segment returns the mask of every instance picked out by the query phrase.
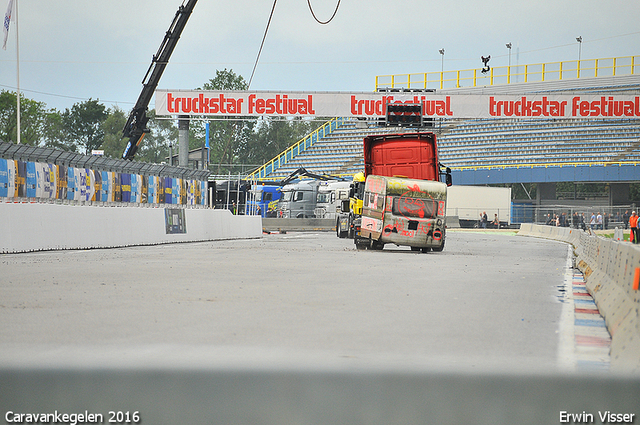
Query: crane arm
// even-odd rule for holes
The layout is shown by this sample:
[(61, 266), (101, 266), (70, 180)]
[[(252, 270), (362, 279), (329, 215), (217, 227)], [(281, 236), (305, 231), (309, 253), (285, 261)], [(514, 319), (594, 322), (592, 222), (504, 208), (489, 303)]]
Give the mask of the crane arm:
[(152, 62), (143, 80), (143, 88), (131, 113), (127, 121), (123, 130), (123, 138), (130, 138), (122, 156), (123, 159), (133, 159), (143, 137), (149, 130), (146, 125), (149, 119), (146, 114), (148, 106), (162, 75), (185, 26), (192, 12), (197, 0), (185, 0), (178, 10), (157, 52), (153, 57)]
[(299, 176), (303, 176), (325, 181), (330, 180), (343, 180), (343, 178), (335, 176), (321, 175), (315, 174), (306, 170), (304, 167), (300, 167), (284, 179), (280, 181), (279, 185), (283, 186), (289, 183), (294, 180)]

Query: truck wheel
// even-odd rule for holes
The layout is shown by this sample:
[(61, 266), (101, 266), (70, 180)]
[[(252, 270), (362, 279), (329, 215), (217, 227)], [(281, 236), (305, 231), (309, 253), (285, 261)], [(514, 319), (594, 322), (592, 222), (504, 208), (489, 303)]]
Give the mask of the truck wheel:
[(427, 247), (423, 247), (422, 249), (421, 247), (421, 251), (424, 253), (427, 253), (431, 251), (431, 248)]
[(354, 238), (354, 243), (356, 247), (356, 249), (361, 250), (369, 249), (370, 243), (369, 239), (366, 239), (356, 236)]
[(340, 220), (338, 217), (338, 221), (336, 224), (336, 231), (338, 235), (339, 238), (346, 238), (349, 234), (348, 226), (347, 225), (347, 230), (342, 230), (340, 224)]
[(353, 227), (353, 218), (352, 214), (350, 214), (348, 220), (348, 226), (347, 237), (350, 239), (354, 239), (355, 235), (353, 234), (355, 233)]
[(375, 250), (383, 250), (385, 244), (378, 241), (371, 241), (371, 244), (370, 249)]
[(441, 245), (438, 247), (433, 248), (433, 251), (436, 252), (442, 252), (444, 248), (445, 244), (445, 242), (443, 238)]
[(364, 243), (360, 241), (356, 240), (355, 245), (357, 250), (363, 250), (367, 249), (368, 245), (367, 243)]

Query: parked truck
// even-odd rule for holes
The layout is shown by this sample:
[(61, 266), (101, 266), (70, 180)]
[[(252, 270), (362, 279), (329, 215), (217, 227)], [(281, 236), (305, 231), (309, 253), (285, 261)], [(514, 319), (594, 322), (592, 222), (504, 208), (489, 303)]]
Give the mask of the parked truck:
[(315, 217), (315, 212), (316, 202), (320, 181), (314, 180), (305, 180), (287, 184), (281, 188), (281, 196), (278, 202), (278, 207), (277, 216), (280, 218), (311, 218)]
[[(318, 195), (324, 190), (320, 188), (328, 182), (335, 183), (343, 179), (338, 176), (334, 176), (318, 174), (309, 171), (302, 167), (300, 167), (280, 182), (281, 190), (280, 188), (281, 196), (277, 208), (277, 217), (282, 218), (315, 218), (317, 213), (316, 207), (318, 200)], [(312, 178), (314, 180), (297, 180), (301, 177)]]
[[(354, 181), (352, 186), (349, 213), (346, 212), (346, 201), (342, 205), (342, 212), (337, 220), (336, 230), (338, 237), (352, 236), (357, 248), (381, 249), (385, 243), (410, 246), (414, 249), (426, 251), (433, 249), (441, 251), (444, 247), (445, 233), (446, 189), (451, 183), (451, 174), (448, 168), (443, 172), (437, 156), (436, 135), (430, 132), (387, 134), (364, 137), (364, 184)], [(407, 209), (412, 202), (419, 207), (414, 217)], [(400, 237), (403, 231), (412, 232), (414, 237)], [(441, 176), (445, 176), (445, 183), (440, 182)]]
[(355, 174), (350, 184), (349, 195), (348, 199), (343, 199), (339, 205), (337, 210), (336, 233), (339, 238), (348, 238), (353, 239), (356, 232), (360, 225), (360, 219), (362, 212), (362, 208), (365, 180), (364, 173), (360, 172)]
[(327, 181), (325, 182), (321, 182), (319, 186), (316, 200), (315, 215), (316, 218), (329, 219), (336, 219), (338, 213), (341, 209), (340, 206), (342, 201), (349, 198), (350, 181)]
[(249, 198), (247, 202), (246, 210), (245, 214), (250, 215), (260, 215), (263, 217), (276, 217), (277, 205), (281, 195), (280, 186), (276, 185), (263, 184), (259, 184), (253, 186), (249, 192)]

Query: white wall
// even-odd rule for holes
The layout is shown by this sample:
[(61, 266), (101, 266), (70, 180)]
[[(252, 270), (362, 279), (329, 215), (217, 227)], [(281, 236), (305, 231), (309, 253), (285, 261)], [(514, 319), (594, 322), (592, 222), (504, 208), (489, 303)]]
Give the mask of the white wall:
[(262, 234), (262, 225), (260, 216), (234, 216), (227, 210), (193, 209), (185, 209), (186, 234), (166, 234), (164, 208), (123, 207), (81, 206), (35, 203), (0, 203), (0, 253), (6, 253), (61, 249), (103, 248), (178, 242), (185, 242), (243, 238), (259, 238)]
[(479, 220), (479, 213), (486, 212), (488, 217), (489, 222), (493, 221), (494, 214), (498, 214), (500, 221), (510, 223), (511, 203), (511, 188), (492, 187), (480, 186), (458, 186), (454, 185), (447, 188), (447, 216), (457, 216), (461, 219), (470, 220)]

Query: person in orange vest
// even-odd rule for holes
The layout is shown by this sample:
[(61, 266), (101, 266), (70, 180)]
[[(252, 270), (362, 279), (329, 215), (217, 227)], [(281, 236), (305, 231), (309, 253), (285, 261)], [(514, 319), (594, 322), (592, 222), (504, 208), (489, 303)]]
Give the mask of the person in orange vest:
[(638, 222), (638, 216), (634, 210), (632, 214), (629, 219), (629, 224), (631, 232), (630, 233), (630, 242), (637, 244), (638, 242), (638, 230), (637, 226)]

